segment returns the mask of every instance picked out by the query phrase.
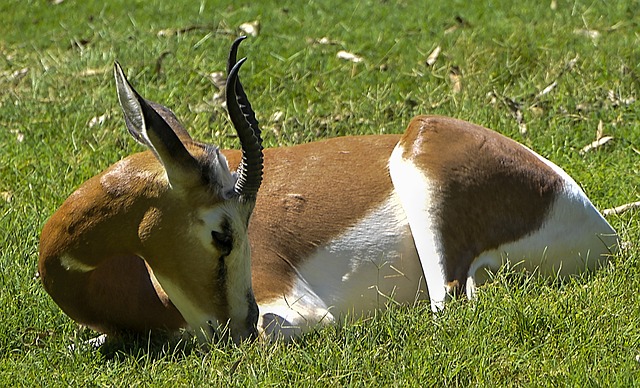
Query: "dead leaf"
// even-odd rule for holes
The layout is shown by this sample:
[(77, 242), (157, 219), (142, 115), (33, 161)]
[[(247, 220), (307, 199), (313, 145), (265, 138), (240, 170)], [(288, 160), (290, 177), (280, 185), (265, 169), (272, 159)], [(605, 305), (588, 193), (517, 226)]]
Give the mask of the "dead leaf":
[(432, 66), (436, 61), (441, 51), (441, 48), (442, 47), (438, 46), (430, 53), (425, 62), (426, 62), (427, 66)]
[(277, 123), (281, 122), (281, 121), (284, 116), (284, 112), (280, 111), (277, 111), (273, 113), (270, 120), (273, 123)]
[(111, 69), (109, 68), (88, 68), (84, 70), (78, 73), (77, 72), (77, 76), (82, 77), (86, 77), (104, 74), (105, 73)]
[(240, 31), (245, 34), (253, 37), (258, 36), (260, 28), (260, 22), (258, 21), (253, 21), (249, 22), (243, 23), (238, 27)]
[(523, 116), (522, 112), (519, 110), (517, 110), (515, 116), (516, 121), (518, 125), (519, 131), (523, 136), (527, 133), (528, 129)]
[(632, 104), (635, 102), (635, 98), (631, 97), (627, 98), (622, 98), (613, 90), (608, 90), (607, 94), (608, 98), (612, 103), (613, 107), (623, 106), (627, 106)]
[(602, 211), (603, 215), (607, 216), (615, 214), (621, 214), (629, 210), (637, 208), (640, 208), (640, 201), (636, 201), (638, 202), (634, 202), (625, 204), (612, 208), (606, 209)]
[(29, 70), (29, 68), (21, 68), (23, 69), (16, 70), (12, 72), (11, 71), (7, 71), (0, 73), (0, 77), (5, 78), (6, 78), (7, 81), (12, 82), (17, 82), (19, 81), (26, 76)]
[(604, 145), (610, 141), (613, 140), (613, 136), (604, 136), (604, 124), (602, 120), (599, 120), (596, 131), (596, 140), (582, 148), (579, 154), (583, 154), (598, 148)]
[(579, 58), (579, 57), (577, 54), (576, 57), (575, 57), (566, 64), (565, 69), (563, 69), (563, 74), (564, 72), (572, 70), (573, 68), (576, 64)]
[(456, 94), (460, 93), (462, 90), (462, 82), (461, 78), (460, 69), (458, 66), (452, 66), (449, 71), (449, 80), (451, 81), (452, 85), (452, 91), (455, 95)]
[(160, 30), (156, 33), (158, 37), (167, 37), (179, 34), (181, 34), (193, 31), (210, 31), (215, 30), (216, 33), (225, 34), (231, 35), (233, 31), (228, 30), (219, 30), (221, 29), (216, 30), (214, 27), (206, 25), (191, 25), (186, 27), (178, 28), (169, 28)]
[(455, 17), (455, 22), (457, 23), (453, 25), (448, 28), (444, 31), (445, 34), (449, 34), (455, 31), (460, 28), (463, 28), (471, 26), (470, 25), (467, 21), (460, 16), (459, 15)]
[(596, 140), (597, 140), (601, 139), (604, 135), (604, 127), (602, 119), (601, 121), (600, 119), (597, 126), (596, 135)]
[(319, 39), (309, 39), (306, 41), (310, 44), (325, 45), (342, 45), (342, 43), (336, 40), (333, 40), (327, 37), (323, 37)]
[(557, 81), (553, 81), (552, 83), (539, 92), (537, 96), (540, 97), (549, 93), (557, 86)]
[(613, 140), (613, 136), (604, 136), (594, 141), (581, 149), (580, 154), (583, 154), (591, 151), (600, 147), (604, 145), (610, 141)]
[(24, 137), (25, 137), (23, 133), (16, 129), (14, 129), (10, 130), (10, 134), (11, 133), (15, 135), (16, 135), (16, 140), (20, 143), (22, 143), (24, 141)]
[(162, 71), (162, 64), (163, 60), (172, 52), (167, 51), (163, 51), (157, 59), (154, 71), (156, 75), (160, 75)]
[(359, 63), (363, 61), (363, 58), (355, 54), (342, 50), (341, 50), (336, 55), (338, 59), (341, 59), (353, 62), (354, 63)]
[(557, 0), (552, 0), (550, 4), (550, 9), (554, 11), (557, 9)]
[(212, 82), (217, 89), (222, 90), (225, 88), (226, 84), (226, 73), (221, 71), (217, 71), (219, 72), (213, 72), (209, 74), (209, 77)]
[(174, 35), (178, 32), (177, 31), (176, 29), (161, 29), (163, 30), (159, 30), (156, 34), (156, 36), (161, 37), (166, 37)]
[(592, 107), (587, 103), (578, 103), (575, 108), (577, 112), (588, 112), (590, 111)]
[(5, 202), (9, 203), (12, 202), (13, 197), (13, 193), (8, 191), (2, 191), (4, 192), (0, 192), (0, 198), (2, 198)]
[(544, 109), (542, 106), (535, 104), (530, 107), (529, 106), (529, 111), (534, 115), (537, 117), (541, 117), (544, 113)]
[(108, 117), (108, 114), (106, 113), (100, 116), (96, 116), (89, 120), (88, 125), (89, 128), (91, 128), (97, 125), (101, 125), (105, 122)]
[(508, 97), (504, 96), (502, 98), (506, 106), (507, 106), (519, 127), (519, 132), (523, 135), (527, 134), (528, 129), (523, 116), (521, 104), (514, 100)]
[(592, 39), (596, 39), (600, 37), (600, 32), (596, 30), (588, 29), (575, 29), (574, 32), (575, 34), (587, 37)]
[(91, 39), (87, 38), (83, 38), (79, 39), (72, 39), (69, 46), (69, 49), (73, 49), (76, 48), (82, 50), (91, 43)]

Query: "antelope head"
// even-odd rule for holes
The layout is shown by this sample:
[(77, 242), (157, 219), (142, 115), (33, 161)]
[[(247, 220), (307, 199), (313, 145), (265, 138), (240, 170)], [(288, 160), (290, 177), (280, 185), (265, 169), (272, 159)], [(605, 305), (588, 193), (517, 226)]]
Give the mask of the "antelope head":
[(242, 160), (236, 172), (231, 172), (225, 158), (216, 146), (195, 142), (165, 109), (142, 98), (127, 80), (121, 67), (116, 62), (114, 70), (118, 96), (128, 130), (137, 141), (150, 149), (157, 161), (150, 160), (138, 168), (157, 175), (153, 183), (156, 189), (146, 195), (153, 198), (138, 225), (139, 251), (134, 253), (143, 258), (151, 268), (155, 277), (191, 328), (203, 340), (208, 340), (218, 329), (227, 329), (234, 341), (255, 337), (258, 311), (251, 285), (251, 256), (247, 230), (262, 177), (263, 160), (260, 131), (254, 113), (238, 78), (238, 72), (246, 57), (236, 63), (236, 52), (243, 37), (234, 42), (229, 55), (226, 100), (228, 112), (241, 144)]

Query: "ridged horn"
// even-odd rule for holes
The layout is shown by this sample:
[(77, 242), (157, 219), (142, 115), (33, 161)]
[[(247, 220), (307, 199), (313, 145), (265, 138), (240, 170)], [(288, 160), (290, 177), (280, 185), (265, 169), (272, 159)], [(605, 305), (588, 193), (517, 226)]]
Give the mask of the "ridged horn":
[(246, 199), (255, 199), (262, 181), (263, 167), (262, 138), (257, 119), (238, 78), (239, 69), (246, 60), (246, 57), (230, 66), (231, 62), (235, 62), (238, 45), (246, 37), (240, 37), (232, 44), (228, 64), (230, 68), (226, 85), (226, 100), (228, 113), (240, 140), (242, 152), (242, 159), (237, 171), (237, 180), (234, 187), (235, 194)]

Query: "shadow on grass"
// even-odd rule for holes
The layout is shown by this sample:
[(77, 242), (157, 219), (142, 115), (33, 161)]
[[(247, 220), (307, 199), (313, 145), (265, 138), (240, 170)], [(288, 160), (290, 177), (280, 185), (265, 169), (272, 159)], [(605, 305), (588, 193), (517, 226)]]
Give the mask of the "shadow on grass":
[[(109, 336), (105, 337), (101, 336), (88, 339), (82, 333), (79, 337), (85, 337), (83, 340), (79, 338), (75, 345), (70, 346), (71, 350), (82, 349), (93, 349), (97, 351), (107, 360), (123, 361), (132, 358), (144, 358), (152, 361), (169, 358), (175, 360), (180, 360), (187, 357), (194, 352), (202, 350), (195, 339), (186, 333), (177, 333), (156, 332), (147, 334), (131, 333), (127, 333)], [(96, 334), (91, 331), (91, 334)]]

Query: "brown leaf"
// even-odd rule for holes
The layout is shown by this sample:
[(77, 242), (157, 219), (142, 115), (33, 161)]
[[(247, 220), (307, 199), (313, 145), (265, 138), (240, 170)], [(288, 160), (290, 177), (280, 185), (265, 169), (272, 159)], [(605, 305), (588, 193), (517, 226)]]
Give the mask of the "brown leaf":
[(89, 120), (88, 125), (89, 128), (91, 128), (97, 125), (102, 125), (106, 120), (108, 118), (108, 114), (106, 112), (105, 114), (98, 116), (96, 116)]
[(580, 153), (583, 154), (603, 146), (613, 139), (613, 137), (611, 136), (605, 136), (598, 139), (587, 145), (581, 149)]
[(77, 76), (82, 77), (86, 77), (104, 74), (110, 70), (110, 68), (87, 68), (77, 73)]
[(613, 140), (613, 136), (604, 136), (604, 125), (602, 120), (599, 120), (597, 127), (596, 134), (596, 140), (582, 148), (579, 154), (583, 154), (598, 148), (606, 144), (610, 141)]
[(154, 71), (156, 75), (160, 75), (162, 71), (162, 64), (163, 60), (172, 52), (167, 51), (163, 51), (157, 59)]
[(537, 96), (539, 97), (547, 94), (551, 92), (557, 85), (557, 81), (553, 81), (552, 83), (539, 92)]
[(218, 90), (222, 90), (225, 88), (226, 84), (226, 73), (221, 71), (217, 71), (219, 72), (213, 72), (208, 75), (210, 79), (214, 85)]
[(2, 191), (4, 192), (0, 192), (0, 198), (2, 198), (5, 202), (9, 203), (12, 202), (13, 198), (13, 193), (9, 191)]
[(25, 135), (20, 131), (16, 129), (13, 129), (9, 131), (16, 136), (16, 140), (20, 143), (22, 143), (24, 140)]
[(603, 210), (602, 213), (606, 216), (616, 214), (621, 214), (629, 210), (637, 208), (640, 208), (640, 201), (636, 201), (638, 202), (634, 202), (621, 205), (616, 207)]
[(10, 82), (16, 82), (16, 83), (26, 76), (29, 70), (29, 68), (21, 68), (23, 69), (16, 70), (12, 72), (11, 71), (7, 71), (0, 73), (0, 77), (5, 79)]
[(470, 25), (467, 21), (460, 16), (459, 15), (455, 17), (455, 24), (451, 26), (444, 31), (445, 34), (449, 34), (455, 31), (460, 28), (463, 28), (471, 26)]
[(336, 40), (333, 40), (327, 37), (323, 37), (319, 39), (307, 39), (308, 44), (327, 45), (342, 45), (342, 43)]
[(626, 106), (630, 105), (635, 102), (635, 98), (631, 97), (627, 98), (621, 98), (615, 91), (611, 90), (609, 90), (607, 94), (608, 98), (612, 103), (613, 107)]
[(601, 120), (599, 120), (596, 132), (596, 140), (597, 140), (601, 139), (604, 135), (604, 128), (603, 121)]
[(243, 23), (239, 26), (239, 30), (243, 33), (247, 35), (255, 37), (256, 36), (258, 36), (260, 28), (260, 22), (256, 20), (256, 21), (247, 22)]
[(600, 34), (601, 33), (597, 30), (589, 29), (575, 29), (574, 32), (575, 34), (587, 37), (592, 39), (596, 39), (599, 38)]
[(507, 106), (519, 127), (519, 132), (523, 135), (527, 133), (528, 129), (523, 116), (521, 104), (514, 100), (506, 96), (502, 96), (502, 98), (506, 106)]
[(273, 123), (280, 123), (282, 120), (284, 116), (284, 112), (280, 111), (277, 111), (273, 113), (270, 120)]
[(425, 62), (427, 66), (432, 66), (436, 61), (441, 51), (441, 47), (439, 46), (438, 46), (430, 53)]
[(342, 50), (336, 54), (336, 55), (338, 59), (341, 59), (353, 62), (354, 63), (359, 63), (363, 61), (363, 58), (355, 54)]
[(460, 69), (458, 66), (452, 66), (449, 71), (449, 80), (451, 81), (452, 85), (452, 91), (455, 95), (456, 94), (460, 93), (462, 90), (462, 83)]
[(167, 37), (179, 34), (195, 31), (215, 31), (215, 33), (231, 35), (233, 32), (229, 30), (214, 29), (214, 27), (206, 25), (191, 25), (186, 27), (178, 28), (169, 28), (160, 30), (156, 33), (158, 37)]

